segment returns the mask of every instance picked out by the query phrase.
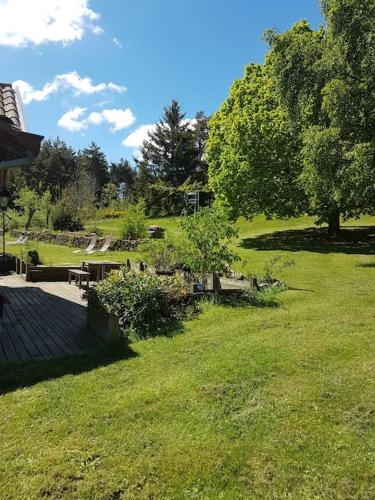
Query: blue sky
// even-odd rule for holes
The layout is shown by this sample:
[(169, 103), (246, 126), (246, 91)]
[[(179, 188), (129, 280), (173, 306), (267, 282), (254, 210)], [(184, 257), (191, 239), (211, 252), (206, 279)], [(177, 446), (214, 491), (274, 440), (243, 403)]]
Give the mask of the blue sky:
[(178, 98), (189, 119), (200, 109), (209, 114), (213, 113), (226, 97), (233, 80), (242, 76), (244, 65), (250, 62), (262, 62), (266, 48), (260, 37), (269, 26), (284, 31), (301, 18), (307, 18), (314, 27), (322, 23), (318, 0), (31, 0), (0, 0), (0, 58), (2, 62), (0, 81), (7, 82), (17, 81), (24, 100), (30, 130), (51, 137), (59, 136), (76, 149), (84, 147), (92, 140), (100, 145), (110, 160), (115, 161), (122, 157), (131, 158), (146, 133), (161, 116), (163, 107), (174, 98)]

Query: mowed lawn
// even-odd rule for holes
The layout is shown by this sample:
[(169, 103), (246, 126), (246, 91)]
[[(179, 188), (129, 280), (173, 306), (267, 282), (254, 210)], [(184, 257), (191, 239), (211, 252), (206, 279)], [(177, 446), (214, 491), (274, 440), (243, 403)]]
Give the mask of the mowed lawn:
[(246, 261), (242, 269), (259, 271), (272, 255), (293, 257), (295, 264), (282, 274), (290, 289), (277, 296), (278, 307), (263, 308), (204, 305), (199, 317), (185, 323), (170, 336), (134, 343), (129, 351), (105, 352), (100, 355), (4, 370), (0, 374), (0, 417), (1, 439), (0, 470), (0, 498), (229, 498), (328, 498), (375, 499), (375, 354), (375, 230), (366, 226), (375, 224), (375, 219), (367, 218), (351, 223), (340, 241), (326, 242), (321, 231), (305, 228), (313, 225), (309, 219), (276, 222), (258, 218), (251, 222), (240, 221), (241, 239), (237, 250)]

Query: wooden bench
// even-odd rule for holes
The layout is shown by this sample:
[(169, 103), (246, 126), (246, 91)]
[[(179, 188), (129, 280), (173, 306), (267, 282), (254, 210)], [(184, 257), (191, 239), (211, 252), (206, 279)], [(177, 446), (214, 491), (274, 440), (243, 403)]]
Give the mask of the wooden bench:
[(74, 277), (76, 285), (78, 285), (80, 289), (83, 285), (82, 282), (84, 280), (86, 280), (86, 287), (89, 288), (90, 276), (90, 272), (85, 271), (77, 269), (69, 269), (68, 272), (68, 281), (70, 285), (73, 277)]

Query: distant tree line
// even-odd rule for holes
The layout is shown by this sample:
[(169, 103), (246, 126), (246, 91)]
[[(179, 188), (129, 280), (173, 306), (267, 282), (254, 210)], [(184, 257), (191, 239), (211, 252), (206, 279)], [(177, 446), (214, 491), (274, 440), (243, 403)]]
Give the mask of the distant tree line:
[(93, 142), (86, 148), (77, 152), (60, 139), (48, 139), (43, 142), (40, 153), (30, 168), (11, 171), (9, 178), (9, 185), (13, 194), (14, 204), (26, 212), (26, 228), (29, 227), (38, 206), (45, 206), (47, 226), (50, 216), (62, 218), (62, 225), (77, 229), (82, 225), (81, 220), (89, 218), (95, 208), (103, 208), (108, 207), (119, 208), (142, 199), (148, 215), (163, 215), (180, 214), (183, 207), (183, 192), (190, 189), (207, 190), (207, 173), (208, 167), (204, 159), (204, 151), (208, 133), (208, 120), (202, 111), (197, 113), (194, 120), (187, 120), (182, 112), (178, 102), (174, 99), (169, 107), (165, 107), (163, 116), (141, 147), (139, 156), (132, 164), (124, 159), (110, 163), (98, 145)]

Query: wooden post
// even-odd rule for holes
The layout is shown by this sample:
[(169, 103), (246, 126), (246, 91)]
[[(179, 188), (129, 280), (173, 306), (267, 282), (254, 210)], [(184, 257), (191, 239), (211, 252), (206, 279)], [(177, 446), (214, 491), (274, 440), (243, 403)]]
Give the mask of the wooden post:
[(254, 290), (257, 290), (258, 288), (258, 282), (257, 278), (252, 276), (252, 277), (249, 278), (250, 284), (250, 288)]
[(219, 290), (221, 290), (222, 286), (221, 288), (220, 278), (217, 273), (213, 273), (212, 281), (213, 283), (213, 289), (215, 292)]
[(25, 281), (29, 282), (30, 280), (31, 282), (31, 275), (30, 268), (31, 268), (30, 264), (26, 263), (25, 264)]

